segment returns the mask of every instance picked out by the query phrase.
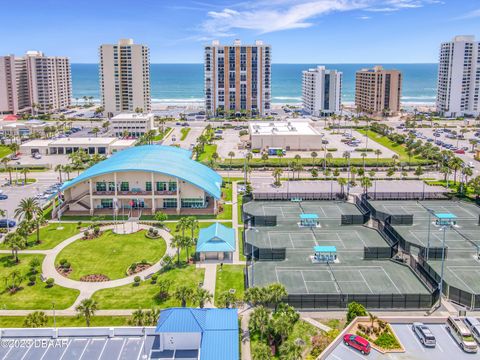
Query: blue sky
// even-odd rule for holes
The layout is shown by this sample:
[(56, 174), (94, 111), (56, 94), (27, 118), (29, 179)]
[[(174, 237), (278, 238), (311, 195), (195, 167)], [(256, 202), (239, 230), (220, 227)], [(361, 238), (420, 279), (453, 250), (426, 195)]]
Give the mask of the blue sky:
[(260, 39), (272, 45), (274, 63), (407, 63), (436, 62), (440, 42), (451, 39), (454, 35), (473, 34), (480, 39), (480, 0), (261, 0), (257, 1), (195, 0), (84, 0), (80, 1), (64, 0), (23, 0), (1, 5), (2, 13), (2, 22), (0, 30), (0, 54), (22, 54), (27, 50), (41, 50), (48, 54), (69, 56), (73, 62), (93, 63), (98, 61), (98, 46), (103, 43), (114, 43), (120, 38), (132, 38), (151, 47), (151, 63), (199, 63), (203, 61), (202, 47), (214, 38), (228, 44), (238, 37), (245, 43)]

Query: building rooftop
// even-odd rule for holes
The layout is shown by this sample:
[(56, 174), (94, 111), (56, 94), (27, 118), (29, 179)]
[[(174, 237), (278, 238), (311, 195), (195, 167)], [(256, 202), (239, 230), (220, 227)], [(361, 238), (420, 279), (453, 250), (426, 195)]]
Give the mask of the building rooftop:
[(208, 167), (191, 159), (191, 152), (187, 150), (172, 146), (148, 145), (143, 145), (126, 149), (116, 153), (109, 158), (89, 168), (74, 179), (65, 183), (62, 187), (62, 191), (76, 184), (100, 175), (116, 172), (129, 172), (134, 171), (153, 172), (160, 173), (175, 177), (194, 185), (200, 188), (218, 200), (221, 196), (221, 191), (222, 177), (217, 173)]
[(239, 356), (238, 327), (238, 318), (237, 309), (222, 309), (210, 308), (206, 309), (194, 308), (169, 308), (161, 312), (155, 332), (158, 333), (202, 333), (202, 338), (200, 348), (200, 360), (220, 359), (225, 360), (238, 360)]
[(281, 135), (285, 136), (312, 135), (321, 135), (321, 133), (311, 125), (311, 123), (307, 121), (291, 121), (287, 119), (287, 121), (267, 122), (249, 122), (250, 133), (252, 136), (257, 135)]
[(207, 228), (200, 229), (196, 249), (197, 252), (218, 252), (235, 251), (235, 230), (227, 227), (219, 223), (215, 223)]
[(154, 116), (154, 114), (152, 113), (120, 113), (112, 118), (111, 120), (125, 120), (142, 119), (146, 119)]
[(88, 144), (95, 145), (104, 145), (106, 146), (111, 144), (117, 140), (117, 138), (113, 137), (67, 137), (65, 138), (61, 138), (54, 140), (52, 140), (50, 145), (54, 146), (57, 145), (63, 146), (64, 145), (73, 145), (71, 146), (80, 145), (84, 145)]

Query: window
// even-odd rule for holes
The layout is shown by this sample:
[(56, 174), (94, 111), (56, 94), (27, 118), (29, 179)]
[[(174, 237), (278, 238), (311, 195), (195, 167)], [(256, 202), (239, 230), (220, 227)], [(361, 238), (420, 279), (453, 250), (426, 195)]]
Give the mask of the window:
[(171, 181), (168, 183), (168, 187), (169, 191), (176, 191), (177, 189), (177, 185), (175, 181)]
[(165, 191), (167, 188), (167, 183), (165, 182), (157, 182), (156, 185), (156, 191)]
[(120, 189), (122, 191), (129, 191), (129, 183), (127, 182), (121, 182)]
[(167, 198), (163, 200), (163, 207), (166, 208), (176, 208), (177, 206), (177, 199), (175, 198)]
[(150, 182), (146, 182), (145, 189), (146, 187), (146, 191), (152, 191), (152, 183)]
[(111, 192), (115, 191), (115, 183), (113, 182), (108, 182), (108, 191), (113, 191)]
[(184, 208), (201, 208), (205, 207), (205, 205), (203, 199), (186, 198), (181, 200), (181, 207)]
[(106, 183), (104, 182), (96, 182), (96, 191), (100, 192), (101, 191), (106, 191)]
[(113, 208), (113, 200), (111, 199), (101, 199), (101, 208)]

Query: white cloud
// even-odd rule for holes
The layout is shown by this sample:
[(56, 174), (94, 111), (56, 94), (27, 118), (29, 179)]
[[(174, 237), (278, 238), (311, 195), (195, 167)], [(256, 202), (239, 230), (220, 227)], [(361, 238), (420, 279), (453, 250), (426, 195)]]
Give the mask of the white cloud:
[(456, 18), (457, 19), (470, 19), (480, 17), (480, 9), (476, 9), (478, 10), (474, 10), (461, 16)]
[(358, 19), (363, 20), (368, 20), (372, 18), (369, 16), (361, 16), (359, 17), (358, 18)]
[[(440, 0), (269, 0), (261, 0), (240, 3), (207, 13), (207, 19), (199, 26), (203, 37), (221, 37), (232, 36), (235, 30), (251, 30), (261, 34), (292, 29), (308, 28), (314, 25), (316, 18), (337, 12), (344, 12), (358, 10), (363, 10), (375, 12), (390, 12), (421, 7), (427, 4), (438, 3)], [(366, 20), (369, 16), (362, 16), (361, 19)]]

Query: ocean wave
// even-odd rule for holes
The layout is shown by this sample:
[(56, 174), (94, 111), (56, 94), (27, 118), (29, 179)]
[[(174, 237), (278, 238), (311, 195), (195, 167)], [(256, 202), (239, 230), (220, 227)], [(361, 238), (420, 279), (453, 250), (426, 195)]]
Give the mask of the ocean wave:
[(295, 97), (291, 96), (293, 97), (283, 96), (275, 96), (271, 98), (274, 100), (291, 100), (302, 101), (302, 98), (300, 97)]

